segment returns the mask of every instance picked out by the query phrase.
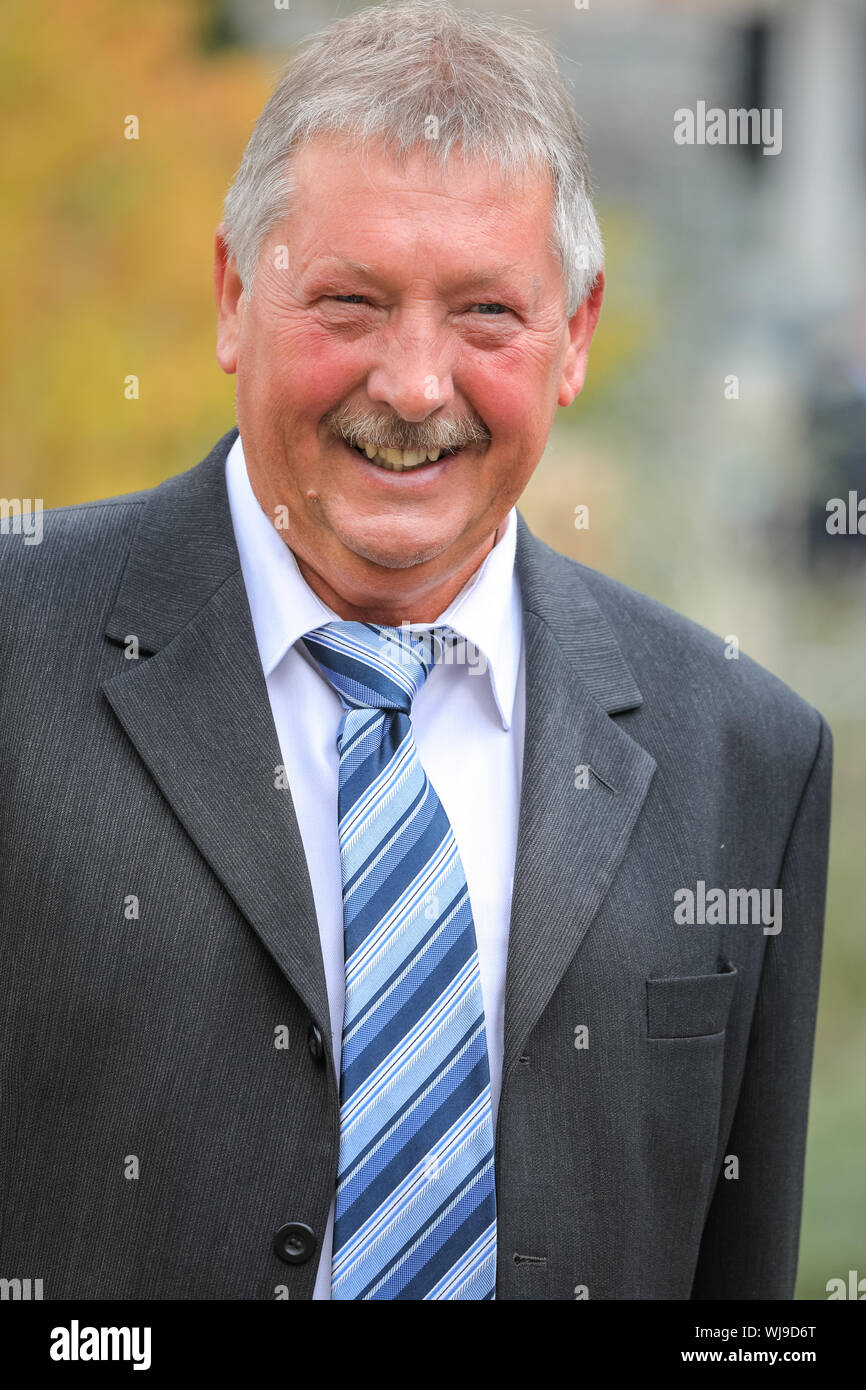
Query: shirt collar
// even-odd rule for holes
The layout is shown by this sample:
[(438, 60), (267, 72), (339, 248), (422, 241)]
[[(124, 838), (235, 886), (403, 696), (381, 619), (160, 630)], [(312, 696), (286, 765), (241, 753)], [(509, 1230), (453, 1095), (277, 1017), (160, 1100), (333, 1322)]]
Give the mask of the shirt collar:
[[(226, 483), (234, 530), (260, 658), (266, 680), (288, 652), (310, 630), (340, 618), (309, 587), (286, 540), (261, 508), (249, 482), (240, 434), (230, 449), (226, 461)], [(503, 729), (510, 728), (517, 686), (522, 625), (519, 590), (514, 566), (517, 528), (516, 509), (512, 506), (502, 534), (484, 560), (436, 622), (450, 627), (482, 652)], [(430, 625), (410, 624), (409, 631)]]

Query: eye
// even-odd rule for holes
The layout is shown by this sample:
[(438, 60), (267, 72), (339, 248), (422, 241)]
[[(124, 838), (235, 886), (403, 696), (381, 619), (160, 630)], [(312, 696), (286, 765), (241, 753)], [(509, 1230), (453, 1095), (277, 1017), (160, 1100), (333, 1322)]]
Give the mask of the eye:
[(344, 295), (334, 295), (329, 297), (338, 302), (349, 303), (368, 303), (365, 296), (357, 294), (348, 294)]
[(483, 315), (496, 316), (501, 313), (507, 313), (511, 312), (506, 305), (496, 302), (480, 302), (471, 307), (482, 311)]

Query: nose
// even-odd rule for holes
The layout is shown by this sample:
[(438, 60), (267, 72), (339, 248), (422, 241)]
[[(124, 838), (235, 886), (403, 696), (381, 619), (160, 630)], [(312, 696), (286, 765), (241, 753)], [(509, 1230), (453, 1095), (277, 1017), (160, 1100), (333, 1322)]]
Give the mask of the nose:
[(369, 373), (366, 388), (370, 400), (384, 403), (406, 420), (420, 422), (444, 406), (450, 406), (455, 396), (451, 357), (441, 326), (432, 321), (432, 313), (422, 311), (403, 315), (380, 340), (382, 345), (378, 360)]

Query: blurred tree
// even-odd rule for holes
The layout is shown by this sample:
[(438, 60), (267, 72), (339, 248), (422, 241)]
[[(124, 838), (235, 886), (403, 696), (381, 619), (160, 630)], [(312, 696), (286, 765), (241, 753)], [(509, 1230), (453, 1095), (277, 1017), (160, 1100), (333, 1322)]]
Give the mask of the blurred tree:
[[(7, 132), (0, 161), (4, 213), (0, 233), (0, 286), (7, 327), (0, 341), (0, 395), (5, 438), (0, 457), (0, 493), (43, 496), (45, 507), (146, 487), (192, 463), (233, 421), (233, 383), (215, 365), (210, 283), (212, 237), (223, 198), (254, 118), (270, 89), (272, 74), (251, 56), (228, 49), (204, 52), (201, 40), (206, 5), (155, 0), (145, 6), (90, 0), (50, 11), (13, 0), (6, 9), (0, 65), (0, 106)], [(123, 382), (130, 374), (139, 378), (139, 399), (126, 399)]]

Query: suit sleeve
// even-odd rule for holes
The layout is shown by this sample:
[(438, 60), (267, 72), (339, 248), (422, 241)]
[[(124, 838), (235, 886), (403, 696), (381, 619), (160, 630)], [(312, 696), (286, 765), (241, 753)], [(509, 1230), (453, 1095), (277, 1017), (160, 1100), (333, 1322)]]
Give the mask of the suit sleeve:
[(783, 925), (779, 934), (768, 938), (737, 1107), (725, 1152), (739, 1158), (739, 1178), (725, 1178), (723, 1165), (705, 1223), (691, 1298), (705, 1300), (793, 1299), (797, 1267), (809, 1094), (821, 959), (829, 834), (832, 735), (821, 717), (818, 746), (786, 846), (781, 873)]

